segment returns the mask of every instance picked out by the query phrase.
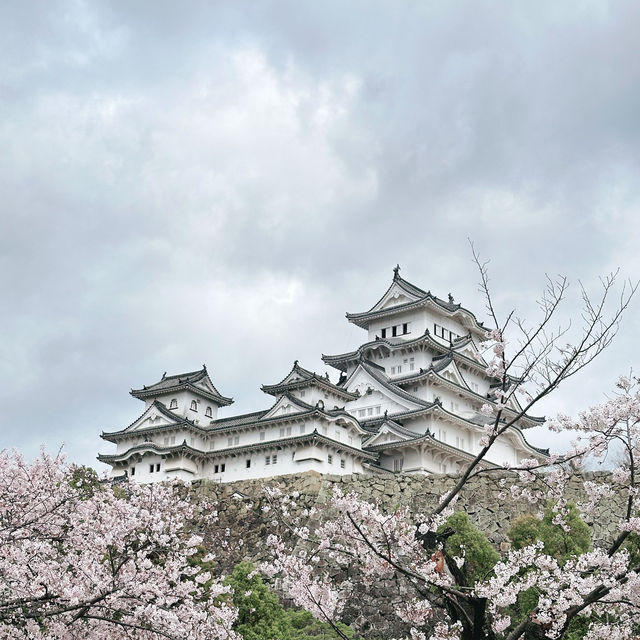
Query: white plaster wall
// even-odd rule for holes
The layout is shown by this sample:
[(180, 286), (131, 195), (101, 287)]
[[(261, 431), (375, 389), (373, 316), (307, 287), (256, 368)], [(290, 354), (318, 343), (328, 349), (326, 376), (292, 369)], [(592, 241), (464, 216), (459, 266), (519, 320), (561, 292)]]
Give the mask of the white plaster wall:
[[(176, 414), (194, 421), (199, 421), (200, 426), (208, 425), (211, 420), (215, 420), (217, 417), (218, 406), (209, 399), (200, 397), (191, 391), (186, 390), (178, 393), (157, 396), (154, 398), (149, 398), (145, 400), (145, 411), (156, 399), (162, 402), (168, 410), (172, 399), (177, 399), (178, 409), (170, 409)], [(206, 417), (206, 411), (207, 407), (211, 407), (212, 411), (212, 417)], [(197, 411), (191, 410), (191, 402), (195, 400), (197, 404)]]

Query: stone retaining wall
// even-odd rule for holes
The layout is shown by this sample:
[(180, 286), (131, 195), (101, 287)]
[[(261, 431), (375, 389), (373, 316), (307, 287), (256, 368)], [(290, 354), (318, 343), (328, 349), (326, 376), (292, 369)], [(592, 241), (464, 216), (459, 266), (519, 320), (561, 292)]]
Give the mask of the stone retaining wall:
[[(338, 484), (344, 492), (354, 491), (365, 500), (378, 502), (384, 511), (392, 512), (399, 506), (409, 506), (413, 513), (428, 513), (438, 502), (439, 497), (454, 485), (456, 477), (449, 475), (417, 476), (409, 475), (397, 475), (387, 478), (357, 475), (349, 476), (321, 476), (313, 471), (302, 475), (220, 484), (203, 481), (196, 486), (196, 491), (218, 499), (219, 519), (217, 526), (233, 531), (231, 547), (218, 553), (221, 572), (228, 573), (240, 560), (247, 559), (255, 563), (268, 560), (269, 556), (265, 541), (269, 534), (276, 533), (286, 538), (287, 533), (274, 518), (273, 512), (262, 510), (268, 502), (264, 494), (264, 486), (276, 486), (288, 494), (299, 493), (295, 501), (299, 510), (315, 507), (322, 513), (334, 486)], [(539, 505), (532, 505), (525, 500), (504, 499), (499, 496), (505, 490), (497, 484), (500, 478), (506, 478), (507, 486), (517, 482), (517, 475), (505, 472), (474, 478), (464, 489), (456, 506), (456, 510), (465, 511), (475, 526), (485, 533), (491, 543), (504, 551), (509, 547), (506, 533), (512, 521), (522, 515), (539, 511)], [(604, 544), (616, 535), (616, 524), (624, 511), (625, 501), (624, 496), (615, 496), (600, 503), (591, 525), (594, 544)], [(388, 625), (393, 616), (380, 609), (364, 610), (360, 606), (346, 610), (346, 622), (352, 622), (366, 636), (398, 634), (400, 629)], [(578, 503), (585, 499), (582, 483), (586, 479), (598, 481), (607, 477), (602, 472), (574, 476), (569, 484), (568, 497)], [(206, 522), (202, 529), (206, 538)]]

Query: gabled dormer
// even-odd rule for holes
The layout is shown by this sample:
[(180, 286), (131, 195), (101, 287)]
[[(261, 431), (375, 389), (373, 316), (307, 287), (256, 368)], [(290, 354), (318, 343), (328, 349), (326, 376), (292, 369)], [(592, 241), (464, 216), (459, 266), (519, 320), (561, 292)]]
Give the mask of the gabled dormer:
[(346, 389), (331, 382), (328, 375), (319, 375), (300, 366), (296, 360), (291, 370), (283, 380), (273, 385), (265, 385), (261, 386), (262, 391), (278, 398), (283, 395), (288, 394), (310, 405), (315, 405), (318, 401), (322, 401), (326, 407), (341, 406), (357, 398), (356, 394), (348, 392)]
[(168, 376), (164, 374), (158, 382), (130, 392), (132, 396), (144, 401), (146, 408), (152, 405), (155, 400), (159, 400), (171, 411), (178, 415), (189, 419), (203, 426), (216, 419), (219, 406), (228, 406), (233, 402), (232, 398), (222, 396), (211, 381), (205, 365), (201, 370)]
[(484, 339), (486, 331), (472, 313), (454, 301), (453, 295), (449, 294), (447, 301), (417, 287), (399, 275), (400, 267), (396, 265), (392, 282), (384, 294), (368, 311), (357, 313), (347, 313), (346, 316), (349, 321), (367, 330), (369, 334), (369, 341), (377, 339), (410, 340), (427, 332), (436, 337), (449, 342), (456, 340), (469, 333), (480, 339)]

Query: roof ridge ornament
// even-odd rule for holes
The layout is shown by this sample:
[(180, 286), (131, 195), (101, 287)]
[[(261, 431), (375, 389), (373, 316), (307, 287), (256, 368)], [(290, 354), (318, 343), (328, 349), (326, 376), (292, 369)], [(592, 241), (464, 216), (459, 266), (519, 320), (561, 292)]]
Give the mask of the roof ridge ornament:
[(393, 268), (394, 276), (394, 280), (396, 280), (400, 277), (399, 274), (400, 270), (400, 266), (398, 263), (394, 269)]

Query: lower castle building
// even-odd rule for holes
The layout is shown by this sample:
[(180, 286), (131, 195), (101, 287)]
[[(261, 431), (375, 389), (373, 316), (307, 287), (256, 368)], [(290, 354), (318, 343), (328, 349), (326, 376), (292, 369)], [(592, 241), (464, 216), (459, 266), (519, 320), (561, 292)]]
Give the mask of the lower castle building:
[[(97, 456), (99, 460), (112, 466), (112, 476), (125, 476), (143, 483), (177, 478), (186, 481), (207, 478), (223, 482), (313, 471), (335, 474), (370, 473), (455, 473), (478, 454), (487, 418), (479, 412), (484, 404), (496, 405), (499, 381), (489, 376), (480, 346), (488, 332), (472, 313), (455, 302), (450, 294), (447, 302), (401, 278), (397, 266), (390, 286), (369, 311), (347, 314), (347, 319), (368, 332), (367, 341), (352, 352), (321, 357), (325, 363), (340, 372), (335, 383), (326, 375), (315, 374), (295, 362), (291, 370), (279, 383), (261, 386), (263, 391), (274, 398), (271, 408), (247, 414), (218, 417), (233, 400), (218, 393), (205, 366), (201, 370), (175, 375), (163, 375), (159, 382), (131, 391), (131, 395), (145, 403), (144, 412), (123, 430), (102, 433), (102, 438), (117, 445), (115, 453)], [(545, 421), (525, 414), (513, 394), (502, 412), (507, 420), (518, 419), (494, 444), (483, 465), (514, 465), (524, 458), (546, 459), (549, 451), (530, 446), (522, 432)]]

